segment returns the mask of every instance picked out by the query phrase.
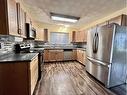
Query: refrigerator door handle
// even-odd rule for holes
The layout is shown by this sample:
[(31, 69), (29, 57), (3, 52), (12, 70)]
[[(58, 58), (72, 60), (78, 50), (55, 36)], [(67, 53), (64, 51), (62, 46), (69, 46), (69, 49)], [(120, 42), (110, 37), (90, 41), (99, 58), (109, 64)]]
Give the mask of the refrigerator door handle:
[(90, 62), (91, 61), (96, 64), (99, 65), (109, 66), (110, 63), (107, 63), (94, 59), (87, 56), (87, 58)]
[(93, 49), (93, 53), (96, 53), (96, 46), (95, 48), (96, 40), (96, 32), (93, 39), (93, 44), (92, 45)]
[(95, 45), (95, 53), (97, 53), (98, 49), (99, 40), (99, 36), (97, 32), (96, 34)]

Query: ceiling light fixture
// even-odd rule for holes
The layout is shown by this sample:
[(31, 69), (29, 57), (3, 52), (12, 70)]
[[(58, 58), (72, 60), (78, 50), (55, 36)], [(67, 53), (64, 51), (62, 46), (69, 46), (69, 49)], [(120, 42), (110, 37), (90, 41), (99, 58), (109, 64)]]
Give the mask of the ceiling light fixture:
[(65, 15), (53, 13), (49, 13), (51, 14), (51, 19), (54, 20), (58, 21), (67, 22), (76, 23), (80, 18), (81, 17), (77, 17)]

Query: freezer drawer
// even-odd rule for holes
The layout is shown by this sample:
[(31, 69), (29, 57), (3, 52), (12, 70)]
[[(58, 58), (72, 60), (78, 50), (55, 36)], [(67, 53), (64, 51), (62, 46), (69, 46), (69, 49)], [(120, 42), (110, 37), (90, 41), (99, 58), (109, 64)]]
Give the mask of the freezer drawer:
[(93, 62), (87, 59), (86, 62), (86, 71), (88, 72), (97, 79), (105, 85), (107, 85), (108, 80), (108, 76), (109, 70), (108, 66), (105, 66), (101, 64), (99, 64), (95, 62)]

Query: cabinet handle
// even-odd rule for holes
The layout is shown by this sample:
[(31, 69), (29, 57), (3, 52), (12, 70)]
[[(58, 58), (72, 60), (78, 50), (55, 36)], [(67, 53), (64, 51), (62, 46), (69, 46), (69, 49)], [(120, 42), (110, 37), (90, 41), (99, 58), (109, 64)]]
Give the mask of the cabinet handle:
[(21, 34), (21, 29), (19, 27), (18, 32), (18, 34)]

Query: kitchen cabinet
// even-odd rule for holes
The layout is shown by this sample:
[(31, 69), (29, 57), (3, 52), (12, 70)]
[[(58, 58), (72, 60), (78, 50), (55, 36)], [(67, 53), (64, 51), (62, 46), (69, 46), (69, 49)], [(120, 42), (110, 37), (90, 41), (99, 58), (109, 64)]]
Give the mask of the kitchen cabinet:
[(27, 61), (19, 62), (15, 62), (3, 64), (1, 62), (0, 67), (0, 85), (1, 83), (0, 90), (0, 95), (33, 95), (33, 92), (37, 83), (38, 75), (38, 56), (37, 56), (30, 62), (25, 62)]
[(0, 34), (5, 35), (9, 35), (20, 36), (17, 31), (17, 13), (16, 4), (15, 0), (0, 0), (0, 5), (1, 3), (0, 8)]
[(47, 42), (48, 40), (48, 31), (44, 29), (39, 28), (35, 26), (34, 26), (36, 30), (36, 39), (34, 40)]
[(99, 24), (98, 26), (103, 26), (108, 24), (115, 23), (122, 26), (127, 26), (127, 15), (122, 14), (122, 15), (116, 17), (108, 20), (104, 22)]
[(86, 55), (84, 50), (79, 50), (81, 49), (77, 50), (77, 61), (84, 65), (85, 65), (85, 62), (86, 58), (85, 60)]
[(40, 41), (44, 41), (44, 31), (41, 29), (35, 27), (36, 29), (36, 39), (34, 40)]
[(48, 62), (59, 61), (63, 61), (64, 59), (64, 57), (63, 50), (44, 50), (44, 62)]
[(72, 31), (72, 42), (76, 42), (76, 31)]
[(127, 26), (127, 15), (122, 14), (122, 15), (119, 16), (114, 18), (110, 19), (108, 23), (110, 24), (111, 23), (116, 23), (122, 26)]
[(48, 62), (49, 61), (56, 61), (57, 54), (57, 50), (49, 50), (49, 54), (48, 52), (49, 56)]
[(75, 48), (73, 51), (73, 60), (77, 60), (77, 50)]
[(38, 57), (37, 57), (32, 61), (30, 62), (28, 67), (30, 68), (28, 75), (30, 87), (29, 86), (30, 90), (29, 91), (30, 95), (33, 95), (34, 90), (37, 83), (38, 77)]
[(26, 38), (26, 33), (25, 24), (26, 20), (25, 22), (26, 18), (25, 19), (26, 15), (24, 14), (26, 14), (20, 6), (20, 3), (16, 3), (17, 7), (17, 21), (18, 29), (18, 33), (19, 33), (21, 37)]
[(63, 61), (76, 60), (84, 65), (85, 65), (85, 63), (86, 51), (81, 49), (74, 49), (71, 51), (65, 51), (62, 49), (51, 49), (53, 50), (48, 49), (46, 50), (44, 50), (44, 62), (50, 62), (59, 61)]
[(63, 50), (57, 50), (56, 53), (56, 61), (63, 61), (64, 59), (64, 55)]
[(73, 31), (72, 34), (72, 42), (86, 42), (87, 40), (87, 31), (86, 30), (84, 31)]
[(1, 3), (0, 10), (1, 8), (0, 15), (1, 13), (0, 18), (0, 34), (5, 35), (11, 35), (15, 36), (26, 37), (25, 30), (25, 14), (22, 8), (21, 8), (19, 3), (15, 3), (17, 2), (14, 0), (0, 0), (0, 5)]
[(44, 29), (44, 41), (47, 42), (48, 42), (48, 29)]
[(44, 62), (48, 62), (49, 60), (49, 50), (44, 50), (44, 57), (43, 55), (44, 59)]

